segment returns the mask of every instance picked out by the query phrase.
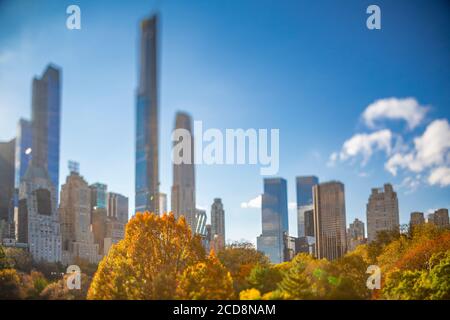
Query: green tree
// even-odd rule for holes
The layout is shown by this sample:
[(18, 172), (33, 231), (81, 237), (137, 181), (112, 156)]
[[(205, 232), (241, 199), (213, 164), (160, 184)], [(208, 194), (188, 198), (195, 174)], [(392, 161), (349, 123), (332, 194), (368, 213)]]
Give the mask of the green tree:
[(277, 265), (272, 266), (270, 265), (261, 265), (257, 264), (251, 271), (250, 274), (247, 279), (247, 280), (251, 287), (256, 289), (262, 294), (268, 293), (268, 292), (276, 290), (278, 283), (282, 280), (283, 274), (281, 268)]

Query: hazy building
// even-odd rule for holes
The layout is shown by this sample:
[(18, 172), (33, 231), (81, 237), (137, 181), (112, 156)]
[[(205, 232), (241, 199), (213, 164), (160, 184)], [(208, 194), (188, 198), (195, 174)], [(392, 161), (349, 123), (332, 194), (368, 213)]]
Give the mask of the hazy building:
[(366, 213), (367, 215), (367, 221), (368, 241), (370, 242), (376, 239), (377, 233), (381, 231), (399, 230), (399, 209), (397, 195), (391, 184), (385, 184), (383, 188), (373, 188), (368, 201)]
[(205, 210), (197, 209), (196, 210), (196, 224), (195, 233), (200, 235), (203, 237), (207, 236), (206, 235), (206, 227), (207, 215)]
[[(13, 208), (14, 184), (14, 174), (15, 152), (15, 139), (10, 140), (12, 141), (6, 142), (0, 142), (0, 221), (3, 220), (4, 222), (9, 224), (12, 220)], [(2, 238), (2, 234), (0, 232), (0, 239)]]
[(422, 212), (412, 212), (410, 215), (410, 227), (417, 226), (415, 225), (420, 225), (425, 223), (424, 213)]
[(30, 120), (20, 119), (17, 128), (16, 138), (15, 155), (15, 174), (14, 181), (15, 189), (18, 191), (22, 177), (24, 176), (32, 157), (32, 124)]
[(428, 217), (428, 221), (440, 227), (449, 227), (449, 218), (448, 209), (444, 208), (443, 208), (436, 210), (434, 213), (429, 215)]
[(55, 188), (56, 193), (56, 199), (58, 198), (59, 178), (60, 137), (60, 115), (61, 111), (60, 82), (60, 70), (53, 65), (49, 65), (41, 78), (34, 78), (32, 85), (32, 152), (33, 161), (42, 165), (48, 172), (49, 177)]
[(213, 203), (211, 207), (211, 231), (212, 241), (214, 241), (214, 247), (217, 252), (225, 247), (225, 213), (222, 202), (221, 198), (215, 198)]
[(159, 193), (159, 207), (160, 215), (166, 213), (168, 213), (167, 204), (167, 194), (165, 193)]
[(129, 207), (128, 198), (123, 195), (117, 193), (109, 192), (107, 194), (107, 215), (109, 218), (113, 218), (122, 223), (125, 224), (128, 222), (128, 215)]
[(30, 252), (34, 260), (39, 261), (56, 262), (61, 261), (61, 239), (59, 218), (57, 207), (56, 190), (46, 169), (39, 165), (38, 160), (34, 165), (35, 159), (40, 159), (34, 156), (32, 162), (22, 180), (19, 188), (18, 209), (15, 213), (14, 221), (15, 221), (16, 240), (21, 243), (27, 243)]
[(94, 263), (98, 263), (100, 257), (98, 253), (98, 245), (94, 243), (94, 236), (91, 227), (91, 190), (88, 184), (78, 172), (71, 170), (69, 175), (66, 179), (66, 183), (61, 187), (60, 204), (59, 208), (61, 229), (62, 245), (62, 262), (67, 265), (75, 263), (78, 258)]
[(284, 261), (284, 236), (288, 234), (288, 214), (287, 191), (287, 183), (285, 179), (279, 178), (266, 178), (264, 181), (264, 192), (262, 196), (262, 233), (257, 239), (257, 249), (267, 255), (272, 263), (280, 263)]
[(364, 243), (365, 241), (365, 227), (364, 222), (360, 221), (359, 219), (355, 218), (354, 222), (350, 224), (348, 229), (347, 230), (347, 249), (350, 251), (354, 250), (357, 246)]
[(298, 237), (302, 237), (306, 236), (305, 231), (305, 212), (312, 209), (313, 201), (313, 195), (312, 190), (313, 186), (318, 184), (320, 182), (316, 176), (300, 176), (296, 178), (296, 186), (297, 208), (297, 215), (298, 233)]
[(305, 211), (304, 216), (305, 221), (304, 225), (305, 231), (305, 236), (310, 237), (314, 237), (314, 210), (313, 209)]
[[(192, 231), (195, 230), (195, 215), (196, 211), (195, 200), (195, 176), (194, 153), (194, 144), (192, 132), (192, 119), (187, 113), (178, 112), (176, 115), (175, 128), (182, 136), (179, 141), (175, 141), (173, 151), (174, 151), (173, 172), (173, 181), (171, 199), (171, 207), (172, 211), (176, 217), (184, 216)], [(179, 158), (181, 163), (177, 163), (176, 159)], [(186, 147), (180, 149), (177, 145)], [(187, 152), (191, 154), (183, 154)]]
[(108, 221), (106, 208), (95, 207), (91, 209), (91, 220), (92, 230), (94, 237), (94, 242), (98, 247), (98, 253), (103, 256), (105, 249), (105, 239), (107, 236), (107, 221)]
[(118, 220), (114, 217), (107, 217), (105, 223), (104, 237), (103, 250), (103, 255), (107, 255), (112, 245), (116, 244), (124, 238), (125, 232), (125, 223)]
[(344, 185), (340, 182), (336, 181), (332, 181), (313, 186), (314, 217), (315, 237), (315, 254), (319, 259), (324, 258), (331, 260), (339, 258), (345, 254), (346, 250), (346, 220), (345, 197)]
[(137, 91), (136, 118), (136, 143), (135, 166), (135, 211), (143, 212), (147, 211), (159, 214), (159, 194), (158, 143), (159, 139), (158, 116), (158, 19), (156, 15), (141, 21), (140, 32), (140, 42), (139, 85)]

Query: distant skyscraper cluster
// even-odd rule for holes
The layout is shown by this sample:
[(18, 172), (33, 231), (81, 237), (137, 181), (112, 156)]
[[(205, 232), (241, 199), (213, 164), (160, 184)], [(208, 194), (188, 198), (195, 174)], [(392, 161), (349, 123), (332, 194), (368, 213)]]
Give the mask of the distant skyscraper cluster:
[(32, 120), (19, 119), (16, 138), (6, 143), (0, 143), (0, 240), (3, 245), (19, 247), (29, 251), (35, 261), (61, 262), (69, 265), (80, 259), (95, 263), (108, 251), (111, 245), (123, 238), (125, 225), (128, 219), (128, 199), (120, 194), (107, 193), (105, 184), (95, 184), (91, 186), (79, 175), (79, 166), (72, 161), (69, 166), (69, 174), (59, 196), (59, 185), (61, 101), (61, 72), (59, 68), (50, 64), (41, 77), (32, 79)]

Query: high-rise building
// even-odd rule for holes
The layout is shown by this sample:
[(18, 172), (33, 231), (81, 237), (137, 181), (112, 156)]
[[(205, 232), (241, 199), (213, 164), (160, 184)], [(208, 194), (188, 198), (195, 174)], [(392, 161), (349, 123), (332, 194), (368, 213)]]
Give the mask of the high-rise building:
[(197, 209), (196, 210), (196, 224), (195, 233), (200, 235), (203, 237), (207, 236), (206, 235), (206, 227), (207, 215), (205, 210)]
[(165, 193), (161, 193), (160, 191), (159, 196), (159, 207), (160, 215), (166, 213), (168, 213), (167, 204), (167, 194)]
[(14, 181), (15, 189), (18, 191), (22, 177), (24, 176), (32, 157), (32, 124), (30, 120), (20, 119), (17, 128), (16, 142), (15, 151), (15, 183)]
[(91, 192), (91, 209), (107, 209), (107, 186), (106, 184), (98, 183), (99, 182), (95, 183), (90, 186)]
[(284, 259), (284, 238), (285, 234), (288, 234), (288, 214), (287, 191), (287, 183), (285, 179), (279, 178), (266, 178), (264, 181), (264, 192), (262, 196), (262, 233), (257, 239), (257, 249), (267, 255), (272, 263), (281, 263)]
[(410, 215), (410, 227), (416, 226), (417, 225), (424, 224), (425, 222), (424, 213), (422, 212), (412, 212)]
[(107, 255), (112, 245), (117, 243), (124, 238), (125, 232), (125, 223), (122, 222), (113, 217), (107, 217), (105, 222), (103, 250), (103, 255)]
[(57, 206), (56, 190), (46, 169), (35, 165), (34, 157), (21, 182), (18, 198), (18, 209), (15, 213), (14, 222), (15, 220), (16, 241), (28, 244), (29, 252), (36, 261), (43, 260), (49, 262), (56, 262), (61, 261), (61, 239), (59, 218)]
[(60, 204), (60, 209), (59, 207), (62, 240), (62, 262), (67, 265), (75, 263), (77, 258), (85, 260), (91, 263), (97, 263), (100, 258), (98, 244), (94, 244), (94, 236), (91, 227), (91, 190), (86, 182), (78, 171), (71, 171), (69, 176), (66, 179), (66, 183), (61, 187)]
[(367, 221), (368, 241), (370, 242), (376, 239), (377, 233), (381, 231), (399, 230), (399, 210), (397, 194), (394, 191), (391, 184), (385, 184), (383, 188), (373, 188), (367, 204), (367, 208), (366, 212), (367, 216)]
[[(449, 216), (448, 209), (444, 208), (442, 208), (437, 210), (432, 214), (430, 214), (428, 219), (429, 221), (437, 226), (442, 227), (449, 227), (450, 225), (449, 220)], [(431, 215), (431, 219), (430, 217)]]
[(314, 210), (313, 209), (305, 211), (304, 217), (305, 221), (304, 227), (305, 229), (305, 236), (310, 237), (314, 237)]
[(122, 195), (117, 193), (109, 192), (107, 195), (107, 217), (113, 218), (122, 223), (125, 224), (128, 222), (128, 212), (129, 208), (128, 203), (128, 198)]
[[(179, 112), (176, 114), (175, 129), (181, 136), (181, 141), (176, 141), (174, 142), (173, 181), (171, 199), (171, 207), (172, 211), (176, 217), (184, 216), (192, 231), (195, 230), (195, 215), (196, 211), (195, 202), (195, 176), (194, 153), (194, 142), (192, 132), (192, 121), (190, 116), (185, 113)], [(184, 148), (176, 148), (178, 144), (185, 146), (188, 150)]]
[(135, 211), (143, 212), (148, 211), (159, 215), (159, 198), (158, 143), (159, 139), (158, 116), (158, 61), (157, 56), (158, 48), (158, 18), (156, 15), (141, 21), (141, 32), (140, 69), (139, 86), (137, 92), (136, 119), (136, 144), (135, 167)]
[[(6, 142), (0, 142), (0, 220), (2, 220), (6, 223), (10, 223), (12, 220), (13, 204), (12, 200), (14, 195), (14, 174), (15, 152), (15, 139), (10, 140), (12, 141)], [(0, 231), (0, 239), (2, 238), (2, 234)]]
[(355, 218), (354, 222), (350, 224), (348, 229), (347, 230), (347, 249), (350, 251), (354, 250), (357, 246), (364, 243), (365, 239), (365, 229), (364, 222), (360, 221), (358, 218)]
[(346, 251), (346, 220), (345, 197), (344, 185), (340, 182), (336, 181), (332, 181), (313, 186), (314, 216), (315, 238), (315, 254), (319, 259), (326, 258), (329, 260), (334, 260), (344, 255)]
[(49, 65), (41, 78), (34, 78), (32, 86), (32, 125), (33, 129), (32, 140), (32, 153), (33, 163), (38, 167), (45, 168), (48, 172), (51, 181), (55, 187), (56, 195), (56, 199), (58, 198), (59, 178), (60, 135), (60, 114), (61, 110), (60, 83), (60, 70), (55, 66)]
[(213, 203), (211, 207), (211, 231), (212, 241), (214, 241), (214, 248), (217, 252), (222, 249), (225, 245), (225, 214), (221, 198), (215, 198)]
[(296, 185), (297, 207), (297, 215), (298, 233), (298, 237), (302, 237), (306, 236), (305, 231), (305, 212), (312, 209), (313, 201), (313, 197), (312, 190), (313, 186), (319, 183), (317, 176), (300, 176), (296, 178)]

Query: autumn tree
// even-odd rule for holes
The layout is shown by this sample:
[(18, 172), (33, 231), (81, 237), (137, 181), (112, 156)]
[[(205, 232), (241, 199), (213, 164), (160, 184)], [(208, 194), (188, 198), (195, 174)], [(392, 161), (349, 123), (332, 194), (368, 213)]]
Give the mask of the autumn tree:
[(24, 299), (25, 295), (22, 289), (22, 285), (20, 276), (15, 269), (2, 269), (0, 272), (0, 300), (15, 299)]
[(185, 269), (180, 279), (177, 290), (177, 298), (181, 299), (198, 300), (224, 300), (233, 298), (234, 294), (233, 287), (233, 282), (230, 273), (220, 262), (213, 252), (207, 259)]
[(40, 299), (51, 300), (85, 300), (90, 286), (91, 278), (87, 275), (83, 273), (80, 276), (81, 285), (79, 289), (75, 288), (71, 289), (68, 288), (67, 282), (69, 275), (67, 274), (61, 279), (57, 281), (51, 283), (46, 286), (42, 291), (39, 296)]
[(149, 213), (137, 213), (127, 224), (124, 239), (112, 247), (108, 254), (100, 263), (89, 290), (88, 299), (172, 299), (176, 297), (177, 282), (179, 278), (187, 268), (205, 260), (205, 253), (199, 237), (193, 235), (183, 216), (176, 220), (173, 214), (159, 216)]
[(251, 287), (258, 290), (260, 294), (264, 294), (277, 289), (277, 285), (282, 279), (283, 275), (282, 268), (278, 265), (261, 265), (257, 264), (251, 271), (247, 279), (248, 282)]
[(261, 252), (256, 250), (253, 244), (244, 242), (236, 242), (226, 247), (221, 251), (218, 252), (218, 257), (221, 262), (230, 272), (233, 279), (233, 285), (236, 295), (235, 293), (236, 299), (239, 295), (239, 292), (250, 287), (247, 279), (251, 271), (256, 265), (265, 266), (269, 264), (268, 258)]

